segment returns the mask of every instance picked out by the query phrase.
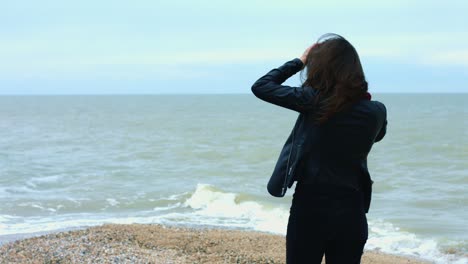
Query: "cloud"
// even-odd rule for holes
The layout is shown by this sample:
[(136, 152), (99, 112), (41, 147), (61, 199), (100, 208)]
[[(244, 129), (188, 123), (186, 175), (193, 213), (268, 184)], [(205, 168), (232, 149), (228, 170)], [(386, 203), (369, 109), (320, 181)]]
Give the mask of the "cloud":
[[(300, 55), (307, 44), (302, 45), (296, 41), (276, 40), (268, 35), (260, 42), (233, 46), (199, 47), (193, 47), (189, 45), (184, 50), (179, 46), (172, 48), (160, 44), (161, 37), (155, 39), (142, 36), (129, 36), (123, 39), (112, 36), (94, 41), (90, 41), (89, 37), (83, 37), (70, 35), (66, 38), (54, 39), (47, 33), (44, 37), (34, 36), (30, 38), (25, 37), (16, 40), (4, 41), (0, 43), (0, 57), (2, 61), (0, 67), (4, 68), (24, 66), (26, 68), (45, 67), (69, 67), (74, 68), (82, 66), (99, 65), (152, 65), (203, 64), (256, 63), (266, 61), (274, 61), (292, 58)], [(361, 57), (365, 57), (386, 60), (410, 61), (414, 63), (445, 62), (456, 62), (461, 65), (466, 65), (466, 50), (461, 48), (468, 46), (468, 35), (463, 32), (441, 32), (443, 33), (393, 34), (378, 34), (352, 35), (348, 38), (358, 51)], [(174, 43), (183, 43), (184, 35), (177, 39), (173, 39)]]
[(195, 7), (205, 6), (216, 7), (224, 10), (227, 4), (230, 8), (239, 9), (246, 9), (246, 6), (253, 11), (263, 10), (268, 9), (268, 10), (275, 9), (279, 10), (305, 8), (360, 8), (364, 7), (369, 8), (383, 8), (407, 6), (409, 1), (401, 0), (385, 1), (363, 0), (357, 0), (351, 1), (339, 0), (317, 1), (304, 0), (286, 1), (256, 0), (235, 1), (232, 6), (223, 1), (218, 2), (210, 0), (201, 0), (197, 1), (182, 1), (186, 6), (191, 4)]
[(362, 57), (380, 60), (387, 61), (424, 66), (437, 66), (444, 67), (451, 66), (468, 67), (468, 51), (466, 48), (468, 45), (468, 35), (464, 32), (432, 32), (428, 33), (411, 33), (370, 35), (358, 36), (351, 40)]
[(468, 67), (468, 49), (466, 50), (458, 50), (438, 52), (435, 52), (429, 56), (428, 56), (424, 59), (421, 61), (423, 62), (430, 65), (449, 66), (459, 66)]

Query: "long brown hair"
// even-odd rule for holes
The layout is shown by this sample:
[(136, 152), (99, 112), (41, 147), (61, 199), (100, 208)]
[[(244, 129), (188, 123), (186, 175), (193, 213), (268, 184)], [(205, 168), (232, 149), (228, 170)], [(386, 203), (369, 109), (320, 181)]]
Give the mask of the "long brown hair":
[(368, 90), (368, 86), (358, 54), (354, 47), (343, 37), (334, 33), (329, 33), (320, 37), (316, 46), (312, 48), (308, 54), (306, 65), (301, 73), (301, 77), (305, 70), (307, 76), (302, 86), (318, 90), (318, 95), (315, 102), (318, 107), (317, 117), (316, 122), (323, 123), (329, 119), (333, 114), (344, 110), (358, 100), (366, 95)]

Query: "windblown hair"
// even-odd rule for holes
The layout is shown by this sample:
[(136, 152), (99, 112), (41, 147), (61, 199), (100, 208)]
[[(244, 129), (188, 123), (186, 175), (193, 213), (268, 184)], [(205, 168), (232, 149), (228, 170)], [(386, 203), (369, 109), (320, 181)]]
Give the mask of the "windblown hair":
[(318, 109), (316, 121), (320, 124), (325, 122), (334, 114), (344, 110), (366, 95), (368, 90), (368, 86), (358, 54), (354, 47), (343, 37), (336, 34), (329, 33), (320, 37), (316, 46), (311, 49), (307, 57), (307, 62), (301, 74), (301, 77), (305, 70), (307, 77), (301, 86), (319, 90), (315, 103), (318, 107)]

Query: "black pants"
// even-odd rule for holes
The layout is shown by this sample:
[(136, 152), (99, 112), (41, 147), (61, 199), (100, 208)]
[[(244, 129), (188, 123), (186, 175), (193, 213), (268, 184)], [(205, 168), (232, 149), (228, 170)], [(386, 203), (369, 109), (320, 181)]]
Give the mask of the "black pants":
[(348, 264), (360, 263), (361, 256), (368, 237), (368, 227), (363, 205), (363, 197), (361, 192), (357, 191), (332, 187), (303, 184), (298, 184), (296, 188), (291, 206), (286, 238), (286, 252), (287, 264), (309, 264), (320, 263), (324, 254), (327, 264)]

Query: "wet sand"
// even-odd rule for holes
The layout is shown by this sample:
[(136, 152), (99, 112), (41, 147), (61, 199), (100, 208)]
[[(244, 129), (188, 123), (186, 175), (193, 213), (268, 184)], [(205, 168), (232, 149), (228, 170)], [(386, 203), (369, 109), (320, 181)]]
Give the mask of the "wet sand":
[[(15, 241), (4, 244), (0, 247), (0, 263), (165, 263), (285, 263), (285, 237), (266, 233), (234, 230), (203, 228), (169, 227), (158, 225), (133, 224), (129, 225), (108, 224), (101, 226), (44, 235)], [(403, 263), (407, 264), (428, 263), (413, 259), (373, 252), (364, 252), (362, 263), (395, 264)]]

